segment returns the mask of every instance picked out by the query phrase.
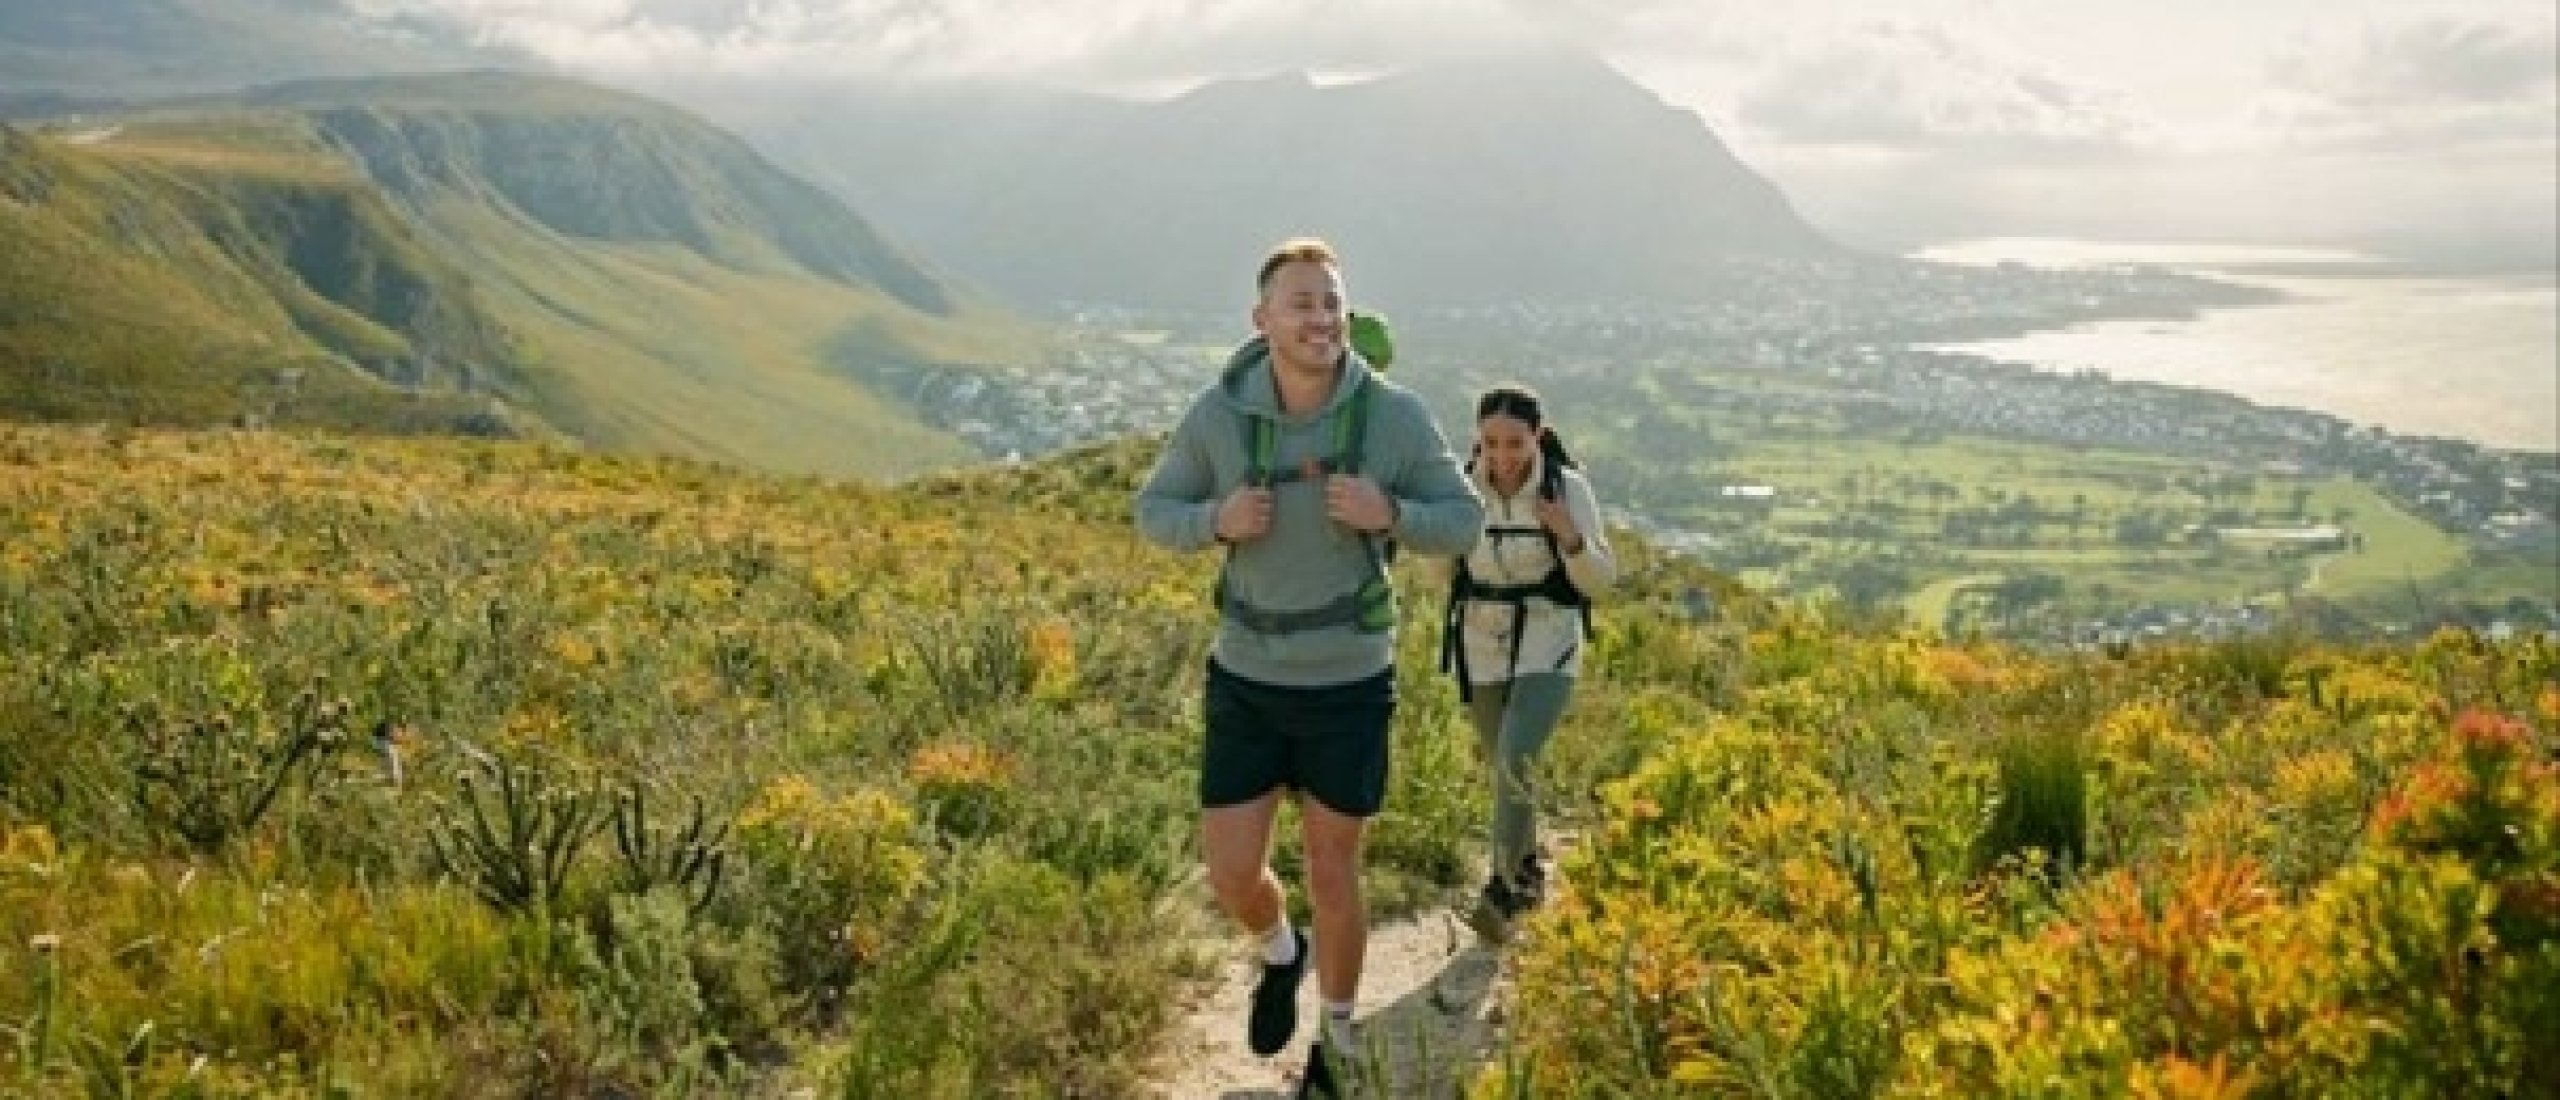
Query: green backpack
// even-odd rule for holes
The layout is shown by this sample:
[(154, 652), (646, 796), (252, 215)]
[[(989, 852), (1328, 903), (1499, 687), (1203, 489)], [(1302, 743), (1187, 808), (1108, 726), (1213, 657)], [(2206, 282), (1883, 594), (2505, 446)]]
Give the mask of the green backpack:
[(1395, 352), (1393, 341), (1387, 322), (1382, 314), (1360, 312), (1355, 310), (1348, 315), (1348, 337), (1351, 347), (1376, 370), (1384, 372), (1391, 367)]

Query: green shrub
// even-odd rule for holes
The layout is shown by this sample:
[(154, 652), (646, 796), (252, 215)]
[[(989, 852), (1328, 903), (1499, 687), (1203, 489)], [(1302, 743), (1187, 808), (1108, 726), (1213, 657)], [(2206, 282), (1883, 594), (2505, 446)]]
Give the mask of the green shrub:
[(469, 762), (457, 780), (457, 791), (426, 835), (438, 868), (469, 886), (479, 897), (505, 912), (553, 912), (584, 854), (586, 842), (603, 828), (612, 803), (594, 784), (571, 769), (534, 758), (513, 762), (482, 756)]
[(2067, 877), (2085, 865), (2088, 853), (2088, 771), (2082, 737), (2075, 733), (2038, 730), (1998, 735), (1992, 747), (1998, 770), (1997, 800), (1974, 849), (1974, 868), (1978, 874), (2031, 851), (2042, 852), (2042, 862)]

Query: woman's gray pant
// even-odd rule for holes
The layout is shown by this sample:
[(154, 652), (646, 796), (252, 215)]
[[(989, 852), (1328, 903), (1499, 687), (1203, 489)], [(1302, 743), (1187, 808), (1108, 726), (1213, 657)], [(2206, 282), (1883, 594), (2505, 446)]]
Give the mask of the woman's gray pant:
[(1525, 859), (1534, 851), (1536, 829), (1532, 777), (1536, 757), (1556, 728), (1573, 689), (1574, 676), (1558, 673), (1523, 673), (1509, 682), (1473, 685), (1468, 706), (1483, 759), (1492, 767), (1495, 783), (1491, 834), (1492, 866), (1499, 877), (1513, 881)]

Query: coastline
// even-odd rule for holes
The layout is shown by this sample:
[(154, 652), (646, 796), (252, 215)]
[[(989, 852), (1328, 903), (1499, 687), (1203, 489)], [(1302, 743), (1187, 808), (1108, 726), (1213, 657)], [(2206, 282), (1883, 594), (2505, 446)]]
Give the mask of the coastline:
[(2113, 381), (2151, 383), (2221, 393), (2265, 405), (2317, 413), (2404, 436), (2448, 439), (2525, 454), (2560, 454), (2560, 354), (2554, 343), (2555, 273), (2515, 271), (2448, 276), (2386, 258), (2328, 252), (2015, 239), (1975, 242), (1916, 253), (1915, 258), (1976, 264), (2006, 262), (2059, 267), (2155, 267), (2267, 293), (2265, 302), (2204, 303), (2185, 317), (2113, 317), (1999, 337), (1914, 342), (1911, 347), (2058, 373), (2095, 372)]

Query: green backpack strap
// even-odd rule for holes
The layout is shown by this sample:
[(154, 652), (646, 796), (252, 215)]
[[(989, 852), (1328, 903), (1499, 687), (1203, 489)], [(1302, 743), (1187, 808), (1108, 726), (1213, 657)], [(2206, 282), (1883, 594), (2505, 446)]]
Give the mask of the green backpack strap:
[(1248, 465), (1246, 481), (1249, 485), (1267, 487), (1274, 482), (1274, 457), (1276, 445), (1276, 427), (1270, 418), (1246, 413), (1248, 437)]
[[(1363, 533), (1359, 537), (1372, 569), (1355, 595), (1360, 629), (1380, 633), (1392, 627), (1396, 612), (1396, 596), (1388, 566), (1394, 556), (1394, 545), (1390, 540), (1382, 551), (1380, 537)], [(1368, 422), (1377, 382), (1374, 375), (1367, 375), (1351, 396), (1348, 408), (1336, 420), (1336, 452), (1340, 473), (1357, 474), (1363, 469)]]
[(1350, 398), (1346, 411), (1335, 419), (1334, 450), (1339, 473), (1355, 474), (1360, 471), (1365, 453), (1368, 420), (1375, 380), (1373, 376), (1365, 376)]

